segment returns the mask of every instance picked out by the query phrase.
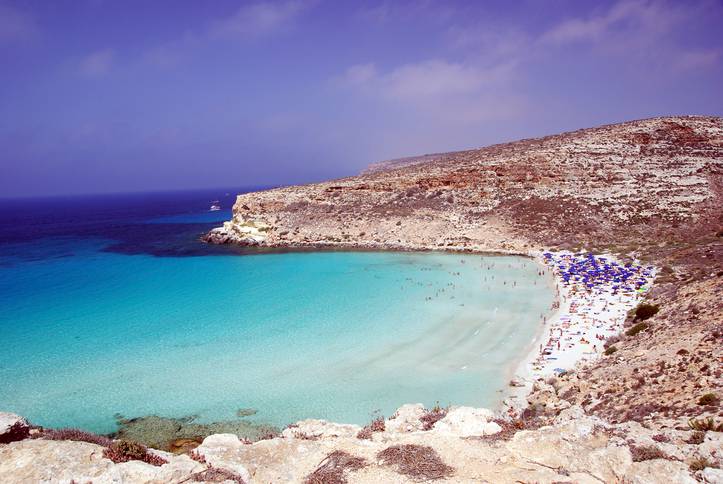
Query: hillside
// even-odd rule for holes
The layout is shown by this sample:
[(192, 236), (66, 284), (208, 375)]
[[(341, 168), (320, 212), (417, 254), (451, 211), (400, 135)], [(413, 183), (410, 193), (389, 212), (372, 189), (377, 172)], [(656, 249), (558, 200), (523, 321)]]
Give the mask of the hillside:
[[(636, 249), (688, 241), (713, 235), (720, 226), (723, 165), (723, 120), (711, 116), (649, 119), (453, 153), (390, 161), (361, 176), (240, 195), (234, 207), (234, 221), (213, 237), (217, 242), (228, 236), (228, 241), (272, 246), (342, 244), (385, 247), (482, 249), (523, 251), (536, 246), (584, 246), (590, 249)], [(244, 228), (262, 226), (262, 234)], [(253, 233), (256, 238), (246, 238), (243, 233)]]

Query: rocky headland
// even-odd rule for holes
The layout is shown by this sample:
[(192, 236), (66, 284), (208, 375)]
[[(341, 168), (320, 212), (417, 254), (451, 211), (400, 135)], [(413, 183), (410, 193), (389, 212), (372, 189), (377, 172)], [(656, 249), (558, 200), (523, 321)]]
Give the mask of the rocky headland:
[(193, 442), (177, 454), (140, 447), (127, 440), (104, 439), (79, 432), (60, 433), (34, 427), (19, 416), (0, 414), (0, 482), (417, 482), (430, 479), (451, 482), (723, 482), (723, 410), (723, 142), (723, 119), (715, 117), (668, 117), (629, 122), (460, 152), (429, 155), (377, 163), (356, 177), (239, 195), (232, 220), (204, 236), (208, 242), (275, 248), (353, 248), (399, 250), (444, 250), (538, 254), (544, 250), (582, 250), (615, 255), (620, 261), (640, 261), (657, 267), (655, 282), (644, 298), (657, 310), (643, 320), (630, 313), (620, 335), (607, 339), (604, 354), (560, 375), (536, 379), (522, 409), (502, 415), (466, 407), (424, 409), (421, 405), (405, 405), (387, 419), (380, 418), (363, 427), (310, 420), (291, 425), (280, 435), (250, 443), (228, 433), (207, 436), (197, 448)]

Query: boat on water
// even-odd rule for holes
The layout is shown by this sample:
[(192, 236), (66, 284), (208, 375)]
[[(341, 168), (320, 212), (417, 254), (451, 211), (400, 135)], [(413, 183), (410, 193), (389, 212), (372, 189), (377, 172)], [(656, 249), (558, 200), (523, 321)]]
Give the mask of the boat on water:
[(209, 211), (214, 212), (212, 211), (217, 211), (221, 210), (221, 208), (219, 204), (220, 203), (218, 200), (214, 200), (213, 202), (212, 200), (212, 204), (209, 210)]

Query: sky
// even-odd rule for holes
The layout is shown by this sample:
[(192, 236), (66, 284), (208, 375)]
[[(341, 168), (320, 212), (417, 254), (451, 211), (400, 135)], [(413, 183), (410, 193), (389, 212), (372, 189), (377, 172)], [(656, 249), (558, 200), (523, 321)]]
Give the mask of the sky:
[(98, 0), (0, 0), (0, 197), (7, 197), (303, 183), (356, 174), (370, 162), (405, 156), (464, 149), (622, 121), (676, 114), (723, 115), (723, 0), (659, 1), (646, 0), (588, 1), (571, 0), (473, 1), (383, 1), (296, 0), (266, 1)]

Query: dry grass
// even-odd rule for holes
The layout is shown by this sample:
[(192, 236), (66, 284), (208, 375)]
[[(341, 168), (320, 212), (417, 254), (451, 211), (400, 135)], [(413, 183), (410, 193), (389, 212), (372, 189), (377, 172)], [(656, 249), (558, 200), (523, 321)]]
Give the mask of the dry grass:
[(67, 428), (63, 429), (45, 429), (33, 438), (39, 438), (47, 440), (55, 440), (76, 441), (87, 442), (105, 447), (109, 447), (114, 442), (110, 438), (81, 430), (72, 428)]
[(631, 446), (630, 448), (633, 462), (639, 462), (656, 459), (669, 459), (671, 458), (656, 446)]
[(230, 481), (239, 484), (246, 484), (241, 476), (231, 471), (225, 469), (210, 467), (208, 469), (191, 475), (189, 479), (190, 481), (201, 482), (214, 482), (220, 483)]
[(451, 476), (455, 470), (443, 462), (435, 450), (430, 447), (410, 444), (392, 446), (378, 453), (377, 457), (384, 465), (395, 465), (397, 468), (397, 472), (418, 481), (439, 479)]
[(0, 435), (0, 443), (6, 444), (11, 442), (23, 440), (29, 436), (29, 429), (27, 425), (21, 422), (16, 422), (2, 435)]
[(357, 433), (357, 438), (370, 440), (374, 432), (381, 432), (385, 431), (385, 420), (383, 416), (378, 416), (372, 420), (370, 424), (367, 425), (361, 430)]
[(327, 456), (309, 476), (305, 480), (305, 484), (344, 484), (347, 482), (345, 473), (349, 471), (355, 471), (364, 468), (367, 464), (364, 458), (355, 457), (343, 451), (334, 451)]
[(426, 410), (424, 414), (421, 416), (420, 420), (423, 424), (423, 430), (427, 431), (432, 429), (435, 424), (446, 416), (448, 412), (448, 407), (444, 408), (440, 407), (437, 403), (432, 409)]
[(111, 443), (111, 445), (104, 449), (103, 456), (115, 463), (120, 463), (127, 462), (131, 460), (139, 460), (155, 466), (160, 466), (169, 462), (158, 455), (150, 453), (145, 446), (136, 442), (124, 440), (118, 440)]

